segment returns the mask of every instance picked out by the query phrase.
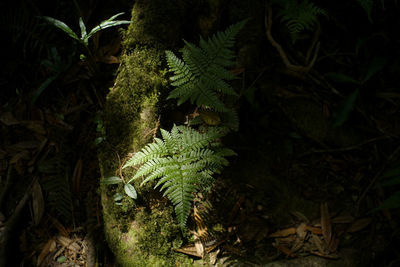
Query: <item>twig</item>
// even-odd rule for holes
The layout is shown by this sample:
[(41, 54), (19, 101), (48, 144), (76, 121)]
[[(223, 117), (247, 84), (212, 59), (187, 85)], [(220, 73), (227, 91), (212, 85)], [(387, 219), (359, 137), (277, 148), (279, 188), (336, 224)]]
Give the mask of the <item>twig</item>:
[[(265, 15), (265, 19), (266, 35), (272, 46), (274, 46), (278, 52), (284, 64), (288, 70), (292, 72), (297, 74), (296, 77), (300, 74), (304, 74), (308, 73), (313, 66), (317, 58), (319, 50), (319, 43), (317, 43), (317, 39), (319, 35), (318, 30), (315, 35), (310, 47), (307, 52), (306, 64), (305, 66), (292, 64), (289, 59), (281, 45), (274, 39), (271, 32), (272, 26), (272, 8), (269, 6), (267, 6), (267, 10)], [(311, 61), (307, 62), (309, 60), (312, 50), (314, 53)], [(313, 49), (315, 45), (316, 49)]]
[(298, 156), (301, 157), (306, 156), (311, 154), (322, 153), (329, 153), (344, 152), (358, 149), (363, 146), (370, 143), (381, 140), (386, 139), (391, 137), (388, 136), (379, 136), (381, 137), (372, 138), (358, 144), (350, 146), (340, 148), (328, 149), (314, 150), (307, 152), (304, 153)]

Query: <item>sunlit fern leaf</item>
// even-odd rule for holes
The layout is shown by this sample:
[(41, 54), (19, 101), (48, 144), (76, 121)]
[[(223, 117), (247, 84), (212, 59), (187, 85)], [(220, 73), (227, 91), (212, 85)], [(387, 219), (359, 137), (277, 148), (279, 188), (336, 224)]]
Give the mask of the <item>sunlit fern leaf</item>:
[(281, 18), (281, 22), (285, 23), (288, 29), (290, 34), (293, 41), (296, 41), (298, 34), (306, 30), (312, 31), (318, 22), (318, 16), (321, 15), (327, 16), (327, 12), (323, 9), (317, 6), (313, 3), (308, 0), (303, 0), (300, 2), (297, 0), (275, 0), (274, 2), (280, 5), (281, 7), (280, 11), (278, 12), (277, 16)]
[(164, 190), (164, 196), (168, 197), (175, 207), (175, 211), (180, 225), (184, 227), (191, 209), (191, 204), (194, 197), (194, 193), (204, 187), (209, 185), (213, 180), (212, 175), (221, 171), (223, 166), (229, 165), (225, 157), (234, 155), (233, 151), (227, 148), (223, 148), (218, 140), (226, 133), (222, 128), (211, 127), (207, 132), (201, 133), (191, 128), (184, 126), (174, 126), (170, 132), (161, 129), (163, 140), (157, 138), (155, 143), (149, 144), (131, 158), (122, 168), (140, 165), (136, 173), (129, 182), (140, 177), (145, 177), (142, 184), (155, 179), (159, 179), (155, 187), (161, 187), (160, 190)]
[(231, 95), (238, 95), (234, 90), (226, 81), (232, 80), (237, 78), (225, 68), (234, 65), (234, 54), (232, 50), (236, 36), (244, 25), (246, 21), (242, 21), (229, 27), (226, 31), (218, 33), (207, 40), (201, 38), (199, 47), (189, 42), (185, 41), (185, 45), (182, 50), (182, 54), (183, 60), (179, 58), (171, 51), (166, 51), (166, 56), (169, 69), (175, 74), (171, 77), (172, 85), (176, 87), (170, 94), (168, 98), (177, 98), (179, 105), (189, 100), (193, 104), (200, 106), (205, 106), (220, 112), (229, 111), (220, 98), (220, 94)]

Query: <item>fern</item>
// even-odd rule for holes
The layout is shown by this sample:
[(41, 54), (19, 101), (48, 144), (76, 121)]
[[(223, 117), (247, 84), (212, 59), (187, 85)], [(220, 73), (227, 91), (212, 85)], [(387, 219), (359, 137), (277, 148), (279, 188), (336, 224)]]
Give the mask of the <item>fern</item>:
[(283, 1), (282, 0), (278, 1), (273, 1), (280, 5), (281, 9), (278, 13), (278, 17), (281, 17), (281, 22), (286, 24), (293, 41), (296, 41), (298, 34), (303, 31), (308, 30), (310, 31), (313, 30), (318, 21), (318, 15), (322, 15), (327, 16), (327, 12), (323, 9), (317, 6), (313, 3), (307, 0), (303, 0), (300, 2), (297, 0), (287, 0)]
[(178, 105), (190, 100), (192, 104), (211, 108), (219, 112), (227, 112), (231, 110), (225, 105), (221, 99), (221, 94), (238, 96), (234, 89), (226, 82), (235, 79), (235, 76), (225, 68), (234, 65), (234, 55), (232, 51), (235, 38), (238, 33), (244, 25), (246, 21), (242, 21), (229, 27), (225, 32), (219, 32), (207, 40), (200, 38), (200, 42), (199, 47), (189, 42), (185, 41), (185, 45), (182, 51), (183, 60), (179, 58), (171, 51), (166, 51), (166, 57), (169, 68), (175, 74), (171, 77), (172, 85), (176, 87), (170, 94), (168, 98), (178, 98)]
[(359, 4), (364, 10), (367, 15), (370, 22), (372, 23), (371, 11), (372, 11), (373, 4), (373, 0), (357, 0)]
[(224, 157), (236, 154), (231, 149), (223, 148), (217, 140), (224, 135), (224, 131), (220, 128), (212, 127), (205, 133), (201, 133), (191, 128), (184, 126), (176, 126), (174, 125), (171, 132), (161, 129), (162, 139), (156, 138), (154, 143), (150, 143), (132, 157), (122, 168), (140, 165), (140, 167), (129, 183), (140, 177), (145, 177), (142, 184), (155, 179), (159, 179), (155, 187), (161, 187), (160, 190), (164, 190), (164, 196), (168, 197), (175, 207), (175, 210), (180, 226), (184, 227), (191, 209), (191, 204), (193, 200), (195, 192), (211, 183), (213, 180), (212, 174), (221, 172), (222, 167), (228, 165), (228, 161)]
[(47, 194), (47, 201), (49, 205), (59, 217), (66, 222), (70, 222), (72, 217), (73, 211), (73, 207), (72, 194), (70, 188), (70, 183), (68, 165), (65, 161), (58, 157), (53, 157), (39, 162), (38, 167), (38, 171), (43, 174), (43, 180), (40, 182), (44, 190)]

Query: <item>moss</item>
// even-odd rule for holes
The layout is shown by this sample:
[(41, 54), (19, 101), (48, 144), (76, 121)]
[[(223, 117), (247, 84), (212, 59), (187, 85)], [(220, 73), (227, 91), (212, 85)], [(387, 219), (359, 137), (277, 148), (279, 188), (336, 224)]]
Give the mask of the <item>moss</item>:
[(128, 151), (135, 147), (140, 148), (152, 138), (150, 132), (155, 126), (157, 117), (158, 109), (157, 105), (160, 92), (167, 85), (167, 81), (160, 71), (161, 67), (162, 52), (155, 49), (137, 48), (131, 53), (122, 56), (120, 69), (116, 84), (110, 93), (107, 98), (107, 105), (105, 114), (105, 123), (107, 131), (107, 137), (113, 147), (118, 151), (124, 154)]
[(119, 264), (123, 266), (178, 266), (193, 266), (193, 261), (181, 254), (173, 252), (170, 248), (177, 248), (182, 244), (182, 240), (179, 238), (180, 234), (179, 226), (174, 223), (173, 217), (173, 211), (171, 207), (165, 206), (161, 206), (149, 212), (144, 209), (136, 210), (135, 219), (129, 225), (127, 230), (119, 235), (119, 240), (108, 240), (108, 242), (113, 242), (117, 246), (116, 255), (119, 260)]
[(174, 0), (164, 1), (166, 0), (154, 0), (150, 1), (146, 0), (140, 0), (135, 3), (131, 14), (133, 23), (129, 28), (124, 38), (123, 45), (128, 50), (135, 47), (137, 45), (142, 45), (150, 47), (154, 47), (165, 48), (172, 47), (175, 43), (180, 41), (182, 29), (182, 22), (180, 19), (184, 13), (180, 7), (182, 6), (182, 1)]
[[(166, 75), (164, 55), (167, 48), (180, 40), (180, 11), (175, 1), (167, 1), (159, 0), (151, 1), (137, 0), (132, 11), (132, 23), (124, 35), (124, 51), (120, 59), (121, 63), (115, 84), (108, 94), (103, 118), (106, 130), (107, 141), (103, 142), (99, 150), (100, 171), (103, 177), (121, 174), (120, 168), (129, 153), (138, 151), (147, 143), (151, 141), (163, 106), (163, 97), (169, 89)], [(134, 185), (138, 192), (138, 200), (133, 200), (126, 196), (117, 206), (114, 201), (114, 194), (123, 192), (123, 185), (102, 185), (100, 188), (103, 210), (104, 228), (106, 239), (119, 264), (123, 266), (191, 266), (193, 261), (186, 256), (172, 250), (182, 244), (182, 234), (179, 227), (174, 218), (173, 209), (168, 201), (157, 191), (153, 189), (154, 184), (149, 183), (142, 187), (139, 186), (140, 181), (134, 181)], [(129, 180), (134, 174), (134, 169), (123, 169), (122, 174), (125, 180)]]

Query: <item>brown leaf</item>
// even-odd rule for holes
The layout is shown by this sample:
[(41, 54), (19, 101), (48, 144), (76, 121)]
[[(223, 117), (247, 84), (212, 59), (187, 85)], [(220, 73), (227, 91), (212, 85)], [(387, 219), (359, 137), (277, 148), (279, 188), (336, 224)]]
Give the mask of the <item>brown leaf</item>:
[(43, 216), (44, 212), (44, 208), (45, 204), (43, 196), (41, 187), (38, 181), (35, 181), (32, 191), (32, 200), (33, 216), (33, 220), (36, 227), (40, 222)]
[(41, 121), (24, 121), (23, 124), (27, 129), (31, 130), (36, 133), (40, 135), (46, 135), (46, 131), (44, 127), (43, 126), (43, 122)]
[(279, 230), (269, 235), (269, 237), (286, 237), (290, 235), (294, 235), (296, 232), (296, 228), (292, 227), (290, 228), (288, 228), (283, 230)]
[(350, 215), (340, 215), (342, 216), (338, 216), (332, 219), (331, 222), (335, 224), (339, 224), (352, 223), (354, 221), (354, 217)]
[(115, 38), (108, 44), (98, 49), (96, 53), (97, 61), (99, 61), (108, 64), (118, 64), (119, 62), (118, 57), (114, 56), (120, 49), (121, 44), (119, 38)]
[(105, 56), (101, 58), (101, 62), (108, 64), (118, 64), (120, 63), (119, 59), (115, 56), (109, 55), (110, 56)]
[(215, 265), (218, 258), (218, 256), (221, 250), (220, 249), (216, 250), (218, 251), (212, 252), (209, 254), (210, 260), (210, 264), (214, 265), (213, 266)]
[(275, 238), (275, 242), (279, 243), (280, 244), (290, 244), (294, 242), (295, 242), (296, 238), (296, 236), (294, 235), (289, 235), (291, 236), (283, 237), (279, 237)]
[(339, 239), (335, 237), (337, 236), (335, 234), (332, 238), (331, 242), (328, 247), (328, 251), (331, 253), (336, 252), (339, 244)]
[(10, 160), (10, 164), (14, 164), (21, 161), (22, 160), (26, 160), (30, 159), (30, 152), (26, 150), (24, 150), (19, 152), (15, 154), (14, 154)]
[(78, 193), (80, 189), (80, 183), (82, 175), (82, 158), (79, 158), (75, 166), (72, 179), (72, 184), (73, 192)]
[(294, 253), (288, 248), (284, 246), (280, 245), (275, 245), (274, 247), (276, 248), (288, 256), (294, 258), (296, 257), (296, 254)]
[(321, 203), (321, 223), (322, 233), (324, 238), (327, 245), (331, 242), (332, 233), (332, 229), (331, 224), (329, 212), (327, 203), (325, 202), (323, 203)]
[(5, 112), (0, 115), (0, 122), (1, 122), (7, 126), (9, 126), (19, 124), (19, 121), (16, 119), (15, 118), (11, 112)]
[(338, 259), (339, 257), (338, 255), (334, 254), (328, 254), (322, 253), (318, 251), (310, 251), (310, 253), (324, 258), (331, 259)]
[(316, 235), (312, 235), (311, 238), (311, 240), (312, 242), (320, 253), (325, 253), (325, 248), (324, 244), (320, 238)]
[(74, 252), (78, 253), (80, 250), (80, 246), (74, 241), (69, 238), (64, 236), (58, 235), (57, 238), (57, 240), (60, 244), (68, 249), (72, 250)]
[(300, 240), (304, 240), (307, 234), (306, 228), (306, 224), (305, 223), (301, 223), (296, 229), (296, 232), (297, 236)]
[(310, 226), (306, 226), (306, 230), (311, 232), (313, 234), (318, 235), (322, 235), (322, 229), (318, 227)]
[(39, 147), (40, 146), (40, 142), (36, 141), (23, 141), (6, 147), (7, 151), (11, 152), (18, 152), (24, 150), (31, 149), (35, 149)]
[(229, 71), (236, 76), (237, 76), (245, 71), (245, 68), (236, 68)]
[(201, 241), (200, 240), (196, 240), (194, 246), (195, 246), (197, 255), (198, 255), (202, 258), (203, 258), (205, 250), (205, 248)]
[(51, 239), (47, 241), (47, 242), (42, 249), (42, 250), (39, 256), (38, 257), (37, 262), (37, 266), (40, 266), (43, 261), (49, 253), (54, 252), (56, 249), (56, 243), (54, 239), (54, 238)]
[(367, 226), (371, 223), (372, 219), (371, 217), (367, 217), (369, 218), (365, 218), (359, 219), (352, 223), (348, 229), (347, 232), (351, 232), (350, 233), (359, 231), (366, 227)]
[(175, 251), (186, 254), (187, 255), (189, 255), (201, 258), (203, 257), (197, 253), (197, 250), (195, 246), (185, 246), (187, 247), (178, 248), (180, 249), (175, 249)]

